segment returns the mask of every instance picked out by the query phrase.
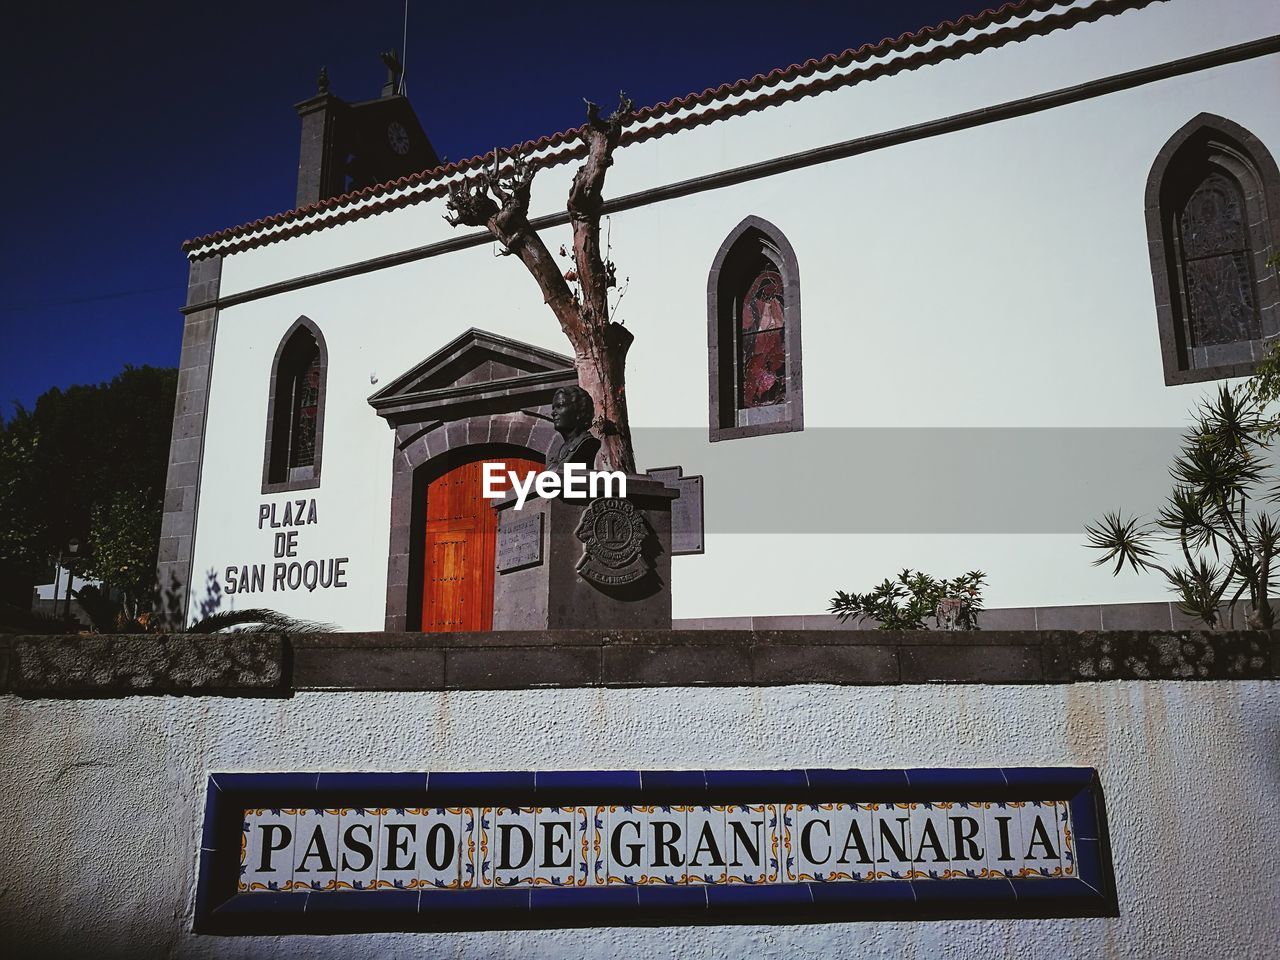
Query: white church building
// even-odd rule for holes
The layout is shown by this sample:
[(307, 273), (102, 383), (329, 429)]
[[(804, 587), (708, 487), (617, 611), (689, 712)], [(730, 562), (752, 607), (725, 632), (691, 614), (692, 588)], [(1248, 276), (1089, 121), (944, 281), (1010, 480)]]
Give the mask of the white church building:
[[(0, 636), (0, 762), (8, 809), (0, 821), (0, 927), (7, 956), (663, 958), (763, 957), (1274, 958), (1280, 883), (1274, 860), (1280, 632), (1189, 630), (1158, 580), (1093, 568), (1082, 528), (1110, 510), (1152, 511), (1169, 488), (1168, 464), (1197, 401), (1250, 373), (1280, 323), (1274, 256), (1280, 236), (1280, 5), (1273, 0), (1026, 0), (1018, 4), (634, 112), (607, 178), (608, 236), (629, 331), (628, 399), (639, 469), (680, 491), (668, 513), (641, 501), (671, 499), (654, 483), (585, 506), (538, 500), (520, 528), (576, 533), (587, 510), (649, 511), (656, 540), (670, 528), (671, 631), (615, 626), (591, 607), (594, 629), (489, 630), (513, 596), (543, 601), (568, 581), (574, 614), (595, 601), (559, 549), (512, 564), (512, 524), (481, 495), (484, 464), (534, 468), (561, 450), (550, 416), (553, 394), (577, 380), (565, 340), (530, 275), (485, 233), (445, 223), (447, 191), (493, 157), (443, 165), (392, 75), (382, 97), (354, 104), (321, 87), (303, 104), (297, 209), (189, 241), (190, 279), (160, 554), (161, 581), (193, 621), (216, 611), (268, 607), (339, 631)], [(990, 579), (980, 631), (837, 631), (825, 607), (837, 589), (863, 591), (907, 566), (944, 578), (981, 568)], [(537, 169), (530, 214), (552, 252), (571, 241), (564, 204), (582, 140), (571, 130), (520, 147)]]
[[(1098, 611), (1143, 603), (1169, 617), (1164, 582), (1093, 568), (1082, 527), (1111, 508), (1150, 514), (1168, 488), (1167, 465), (1192, 407), (1221, 381), (1246, 375), (1280, 326), (1280, 287), (1269, 261), (1280, 238), (1280, 6), (1269, 0), (1034, 0), (637, 110), (606, 179), (608, 241), (626, 290), (618, 316), (635, 335), (626, 377), (638, 465), (683, 486), (670, 586), (677, 625), (816, 625), (837, 588), (863, 590), (906, 567), (948, 577), (976, 568), (988, 573), (987, 606), (1029, 612), (1028, 627), (1097, 625)], [(554, 389), (575, 382), (567, 344), (529, 275), (484, 233), (444, 222), (447, 189), (487, 162), (485, 157), (442, 165), (402, 96), (349, 105), (323, 88), (304, 104), (298, 208), (189, 241), (190, 279), (160, 557), (161, 584), (185, 593), (188, 619), (219, 609), (265, 607), (350, 630), (487, 629), (492, 622), (493, 516), (477, 489), (483, 461), (542, 464), (555, 437), (547, 414)], [(536, 168), (531, 214), (552, 251), (571, 240), (564, 201), (583, 148), (573, 129), (517, 147)]]

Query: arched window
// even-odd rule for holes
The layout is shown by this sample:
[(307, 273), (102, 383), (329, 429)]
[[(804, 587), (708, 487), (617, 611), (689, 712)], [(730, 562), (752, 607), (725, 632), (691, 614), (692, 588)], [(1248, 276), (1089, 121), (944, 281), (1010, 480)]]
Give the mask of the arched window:
[(803, 430), (800, 330), (800, 291), (796, 255), (783, 234), (773, 225), (755, 216), (746, 218), (724, 241), (713, 263), (708, 282), (710, 440)]
[(302, 316), (293, 325), (282, 340), (275, 357), (271, 380), (264, 470), (263, 493), (312, 488), (319, 486), (323, 429), (327, 352), (323, 337), (314, 323)]
[(1221, 117), (1203, 113), (1177, 133), (1159, 153), (1148, 180), (1146, 203), (1148, 233), (1166, 384), (1175, 384), (1249, 375), (1280, 329), (1279, 291), (1274, 268), (1266, 265), (1280, 230), (1280, 174), (1266, 148), (1249, 131)]

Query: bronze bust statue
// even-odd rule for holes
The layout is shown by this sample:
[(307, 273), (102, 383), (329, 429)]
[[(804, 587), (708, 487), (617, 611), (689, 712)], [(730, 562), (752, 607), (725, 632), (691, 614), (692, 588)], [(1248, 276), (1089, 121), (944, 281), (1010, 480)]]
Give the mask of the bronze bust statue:
[(594, 416), (594, 403), (590, 395), (579, 386), (560, 388), (553, 396), (551, 408), (553, 425), (561, 439), (549, 457), (546, 468), (550, 471), (559, 471), (566, 463), (581, 464), (588, 470), (594, 470), (596, 458), (600, 448), (600, 441), (589, 432)]

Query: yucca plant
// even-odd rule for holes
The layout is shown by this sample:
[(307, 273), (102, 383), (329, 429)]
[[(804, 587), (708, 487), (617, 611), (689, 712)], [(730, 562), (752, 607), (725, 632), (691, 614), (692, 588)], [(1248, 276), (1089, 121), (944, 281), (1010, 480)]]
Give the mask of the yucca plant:
[[(1128, 564), (1136, 572), (1157, 572), (1165, 577), (1183, 610), (1213, 628), (1220, 624), (1222, 603), (1227, 602), (1232, 622), (1239, 602), (1246, 601), (1245, 624), (1253, 629), (1271, 629), (1275, 618), (1269, 601), (1274, 559), (1280, 534), (1274, 517), (1258, 508), (1270, 479), (1264, 461), (1268, 423), (1262, 415), (1263, 403), (1248, 389), (1221, 386), (1216, 397), (1201, 403), (1170, 470), (1175, 487), (1151, 524), (1113, 511), (1085, 529), (1090, 547), (1103, 552), (1093, 565), (1115, 562), (1114, 577)], [(1181, 562), (1162, 562), (1161, 544), (1171, 548)]]

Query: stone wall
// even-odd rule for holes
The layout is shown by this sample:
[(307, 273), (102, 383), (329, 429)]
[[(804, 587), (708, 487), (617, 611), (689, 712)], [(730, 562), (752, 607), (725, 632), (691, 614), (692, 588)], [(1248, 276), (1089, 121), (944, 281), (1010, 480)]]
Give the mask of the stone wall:
[[(1124, 634), (828, 634), (695, 632), (669, 635), (339, 635), (281, 638), (8, 638), (3, 642), (0, 759), (7, 813), (0, 821), (0, 925), (17, 956), (133, 956), (672, 957), (964, 956), (969, 957), (1264, 957), (1279, 936), (1270, 824), (1280, 800), (1275, 754), (1280, 728), (1275, 635)], [(976, 766), (1087, 765), (1098, 769), (1107, 804), (1120, 916), (1088, 919), (899, 921), (297, 937), (203, 937), (191, 932), (206, 777), (214, 772)], [(1160, 679), (1095, 681), (1094, 676), (1137, 676), (1144, 670)]]
[(588, 630), (361, 634), (0, 637), (0, 677), (5, 689), (27, 698), (126, 696), (136, 694), (216, 694), (288, 696), (305, 690), (414, 690), (418, 691), (602, 687), (765, 686), (820, 683), (838, 685), (949, 683), (1051, 684), (1115, 680), (1262, 680), (1280, 677), (1280, 632), (1102, 631), (866, 631), (697, 629), (665, 631)]

